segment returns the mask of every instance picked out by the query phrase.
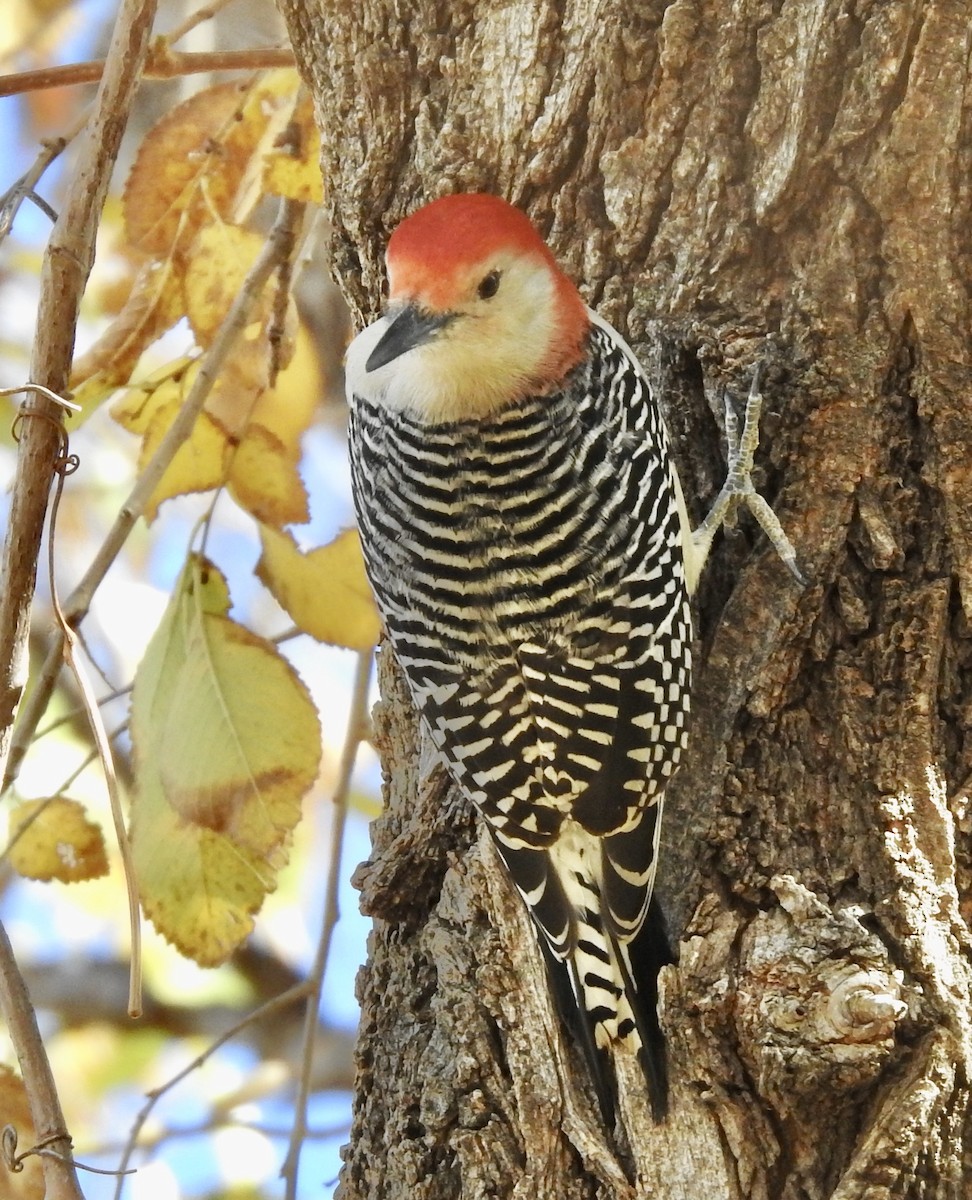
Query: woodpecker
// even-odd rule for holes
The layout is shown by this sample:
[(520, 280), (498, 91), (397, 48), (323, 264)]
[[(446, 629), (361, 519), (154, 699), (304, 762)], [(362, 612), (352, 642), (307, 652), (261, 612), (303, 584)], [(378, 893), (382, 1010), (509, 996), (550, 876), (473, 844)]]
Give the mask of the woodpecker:
[(643, 1062), (656, 1118), (665, 1113), (664, 1075), (652, 984), (640, 991), (633, 946), (646, 921), (653, 887), (663, 796), (686, 748), (691, 686), (691, 594), (718, 524), (741, 499), (752, 505), (792, 566), (792, 547), (749, 481), (759, 408), (755, 381), (743, 434), (730, 449), (730, 478), (702, 528), (693, 535), (657, 401), (639, 361), (619, 333), (587, 306), (525, 214), (493, 195), (460, 193), (435, 200), (398, 224), (387, 245), (387, 313), (353, 339), (346, 361), (353, 491), (366, 566), (387, 633), (423, 722), (455, 781), (485, 819), (500, 857), (533, 918), (569, 1028), (577, 1029), (605, 1121), (613, 1126), (616, 1086), (607, 1067), (614, 1045), (625, 1041)]

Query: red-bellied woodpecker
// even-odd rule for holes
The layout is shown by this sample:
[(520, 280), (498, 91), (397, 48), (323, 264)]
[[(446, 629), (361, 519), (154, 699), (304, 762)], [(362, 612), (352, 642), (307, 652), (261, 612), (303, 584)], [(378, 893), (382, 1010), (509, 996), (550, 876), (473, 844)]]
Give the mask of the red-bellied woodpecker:
[(353, 485), (365, 560), (386, 629), (418, 709), (457, 783), (486, 819), (498, 851), (535, 921), (552, 975), (567, 979), (580, 1035), (606, 1121), (613, 1119), (613, 1086), (603, 1058), (619, 1040), (640, 1052), (658, 1115), (665, 1110), (655, 1005), (639, 995), (632, 943), (644, 926), (653, 887), (662, 795), (686, 747), (691, 668), (690, 596), (718, 523), (742, 499), (750, 502), (792, 566), (792, 548), (748, 480), (759, 417), (755, 385), (744, 431), (730, 452), (730, 480), (698, 534), (691, 531), (661, 416), (644, 371), (621, 336), (586, 306), (525, 215), (493, 195), (454, 195), (433, 202), (401, 222), (388, 243), (389, 312), (354, 339), (346, 358)]

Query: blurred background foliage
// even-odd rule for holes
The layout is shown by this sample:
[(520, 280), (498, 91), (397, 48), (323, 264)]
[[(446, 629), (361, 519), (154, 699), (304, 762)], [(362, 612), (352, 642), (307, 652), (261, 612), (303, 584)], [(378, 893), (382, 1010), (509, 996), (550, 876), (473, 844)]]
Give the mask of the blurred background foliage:
[[(304, 598), (266, 587), (255, 572), (268, 538), (299, 572), (308, 555), (353, 523), (345, 451), (341, 361), (348, 334), (348, 317), (321, 254), (311, 206), (287, 328), (289, 365), (275, 401), (281, 415), (303, 413), (286, 456), (305, 494), (306, 514), (287, 504), (270, 515), (231, 487), (185, 494), (180, 483), (156, 497), (151, 526), (141, 520), (96, 595), (82, 629), (127, 794), (138, 788), (127, 727), (131, 684), (180, 578), (199, 522), (209, 514), (204, 549), (228, 582), (232, 620), (280, 651), (307, 687), (320, 720), (322, 753), (282, 870), (246, 941), (217, 969), (201, 969), (145, 923), (144, 1015), (135, 1022), (126, 1015), (128, 930), (124, 888), (102, 777), (78, 694), (65, 671), (4, 807), (67, 794), (104, 830), (108, 874), (81, 883), (25, 880), (5, 858), (0, 876), (0, 909), (37, 1008), (78, 1158), (102, 1168), (115, 1168), (149, 1090), (164, 1086), (249, 1012), (305, 979), (318, 944), (334, 827), (333, 794), (349, 716), (357, 654), (304, 632), (316, 612), (314, 584), (281, 573)], [(348, 880), (354, 864), (368, 855), (367, 820), (377, 806), (381, 778), (372, 750), (363, 745), (354, 776), (341, 874), (340, 909), (313, 1047), (303, 1044), (303, 1003), (249, 1024), (162, 1098), (146, 1120), (122, 1195), (133, 1197), (279, 1196), (281, 1168), (293, 1122), (294, 1079), (304, 1056), (313, 1053), (313, 1089), (298, 1194), (330, 1195), (349, 1118), (355, 975), (367, 934)], [(208, 245), (210, 274), (196, 279), (196, 305), (168, 301), (167, 315), (119, 369), (118, 320), (161, 261), (188, 279), (188, 251), (132, 246), (132, 215), (144, 216), (164, 161), (176, 158), (165, 144), (125, 203), (125, 187), (152, 127), (195, 94), (239, 78), (222, 74), (143, 83), (104, 219), (77, 346), (85, 413), (68, 424), (81, 468), (67, 480), (58, 520), (55, 557), (58, 594), (68, 594), (90, 562), (138, 475), (143, 428), (132, 433), (133, 386), (197, 355), (218, 324), (220, 296), (239, 283), (243, 240), (260, 242), (270, 223), (266, 177), (256, 180), (247, 210), (233, 215), (215, 205), (212, 186), (195, 223), (205, 239), (231, 228), (239, 242)], [(100, 58), (114, 17), (115, 0), (8, 0), (0, 37), (0, 74)], [(50, 222), (40, 206), (27, 201), (0, 249), (0, 386), (17, 386), (27, 375), (41, 261)], [(0, 167), (0, 194), (11, 188), (35, 160), (45, 140), (67, 133), (94, 93), (88, 84), (31, 91), (0, 99), (0, 136), (8, 150)], [(275, 11), (262, 0), (235, 0), (180, 38), (179, 50), (241, 49), (285, 44)], [(220, 475), (251, 427), (249, 410), (235, 424), (226, 417), (228, 387), (206, 417), (222, 439), (207, 469)], [(6, 524), (15, 453), (12, 403), (0, 425), (0, 524)], [(42, 569), (32, 638), (35, 667), (47, 653), (52, 620), (50, 592)], [(45, 173), (35, 190), (56, 212), (71, 162), (70, 146)], [(194, 11), (188, 3), (162, 1), (156, 34), (181, 27)], [(0, 1196), (36, 1194), (36, 1171), (10, 1177), (0, 1167)], [(116, 1180), (83, 1174), (86, 1196), (114, 1195)], [(240, 475), (244, 493), (269, 460), (257, 453)], [(0, 1090), (0, 1124), (17, 1121), (15, 1098)], [(13, 1049), (4, 1043), (0, 1059), (15, 1067)], [(288, 535), (277, 530), (302, 516), (308, 518)]]

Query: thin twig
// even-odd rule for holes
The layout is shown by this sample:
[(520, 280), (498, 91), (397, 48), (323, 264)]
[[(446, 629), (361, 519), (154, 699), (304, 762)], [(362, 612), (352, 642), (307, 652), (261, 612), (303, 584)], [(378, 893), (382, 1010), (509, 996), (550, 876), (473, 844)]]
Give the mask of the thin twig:
[(280, 1174), (286, 1181), (285, 1200), (296, 1200), (301, 1148), (307, 1133), (307, 1108), (312, 1079), (314, 1034), (319, 1020), (319, 1010), (334, 929), (339, 918), (339, 889), (341, 878), (341, 859), (352, 776), (359, 746), (364, 739), (368, 728), (367, 703), (372, 661), (372, 649), (358, 652), (350, 713), (333, 801), (334, 811), (326, 897), (320, 937), (308, 983), (312, 989), (307, 1002), (302, 1042), (303, 1048), (300, 1077), (294, 1107), (294, 1118), (287, 1155)]
[[(284, 199), (267, 241), (247, 275), (242, 286), (208, 351), (200, 361), (200, 369), (178, 414), (139, 477), (87, 572), (63, 605), (65, 620), (74, 629), (87, 613), (95, 591), (120, 552), (177, 451), (187, 439), (221, 369), (245, 329), (258, 296), (272, 273), (293, 251), (295, 227), (305, 206), (300, 202)], [(3, 784), (5, 790), (14, 779), (38, 724), (49, 703), (60, 671), (64, 640), (60, 633), (56, 633), (37, 679), (22, 706)]]
[(32, 166), (0, 198), (0, 242), (8, 235), (24, 200), (30, 198), (37, 202), (36, 188), (48, 168), (81, 131), (89, 119), (91, 108), (86, 107), (65, 133), (42, 143), (42, 149)]
[[(170, 50), (165, 39), (159, 39), (153, 46), (143, 72), (143, 78), (150, 80), (166, 80), (195, 74), (231, 71), (247, 71), (294, 66), (295, 60), (292, 50), (282, 47), (263, 47), (239, 50), (196, 52), (178, 52)], [(104, 70), (104, 62), (95, 60), (78, 63), (46, 67), (0, 77), (0, 97), (54, 88), (90, 84), (99, 80)]]
[[(36, 733), (35, 742), (49, 735), (65, 725), (76, 721), (79, 716), (84, 715), (85, 710), (83, 705), (77, 705), (61, 713)], [(111, 690), (98, 698), (99, 707), (105, 706), (128, 695), (132, 689), (132, 684), (126, 684)], [(127, 722), (123, 722), (111, 735), (111, 741), (116, 740), (118, 736), (127, 726)], [(80, 772), (75, 770), (70, 778), (71, 783)]]
[[(137, 1147), (140, 1133), (152, 1111), (159, 1100), (192, 1073), (197, 1070), (221, 1047), (249, 1025), (270, 1016), (307, 996), (311, 986), (311, 980), (307, 979), (261, 1005), (232, 1026), (216, 1039), (196, 1058), (164, 1084), (148, 1093), (144, 1104), (133, 1124), (119, 1164), (119, 1175), (126, 1170)], [(120, 1176), (115, 1193), (115, 1200), (120, 1200), (123, 1182)]]
[(164, 36), (169, 45), (174, 45), (195, 28), (206, 21), (211, 19), (234, 0), (213, 0), (213, 2), (189, 14), (181, 25), (177, 26)]

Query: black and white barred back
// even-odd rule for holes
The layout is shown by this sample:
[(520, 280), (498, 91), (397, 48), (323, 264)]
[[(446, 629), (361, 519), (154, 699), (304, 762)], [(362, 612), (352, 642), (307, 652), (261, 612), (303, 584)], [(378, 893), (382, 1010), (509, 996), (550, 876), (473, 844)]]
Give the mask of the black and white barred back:
[(430, 425), (355, 395), (351, 414), (351, 458), (355, 499), (366, 565), (391, 642), (432, 738), (457, 781), (488, 822), (501, 855), (557, 960), (564, 962), (597, 1048), (619, 1039), (645, 1040), (627, 948), (644, 923), (650, 897), (662, 796), (686, 743), (691, 671), (691, 628), (679, 512), (664, 426), (647, 381), (618, 338), (594, 324), (585, 357), (558, 394), (528, 398), (484, 419)]

